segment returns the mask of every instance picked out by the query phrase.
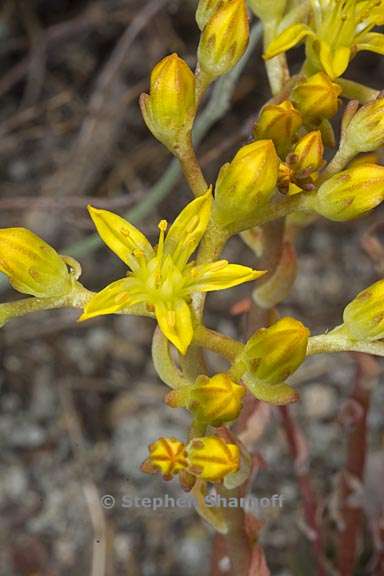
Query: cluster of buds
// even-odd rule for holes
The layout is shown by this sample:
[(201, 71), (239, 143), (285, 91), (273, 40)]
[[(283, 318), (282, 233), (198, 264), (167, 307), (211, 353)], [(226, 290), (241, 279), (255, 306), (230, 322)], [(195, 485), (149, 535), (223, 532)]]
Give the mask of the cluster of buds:
[(380, 340), (384, 338), (384, 280), (380, 280), (362, 291), (346, 307), (343, 315), (344, 325), (351, 337), (357, 340), (368, 341)]
[(182, 485), (190, 489), (193, 485), (194, 478), (212, 482), (221, 482), (227, 476), (238, 471), (240, 467), (240, 448), (235, 444), (227, 442), (217, 436), (206, 436), (199, 438), (194, 438), (187, 445), (174, 438), (160, 438), (149, 446), (149, 455), (142, 465), (142, 470), (146, 473), (160, 473), (165, 480), (169, 480), (179, 474)]
[(194, 384), (184, 386), (176, 390), (171, 391), (166, 398), (166, 403), (172, 407), (182, 407), (187, 408), (198, 422), (209, 424), (213, 426), (219, 426), (225, 423), (235, 420), (239, 415), (242, 405), (242, 399), (245, 394), (245, 388), (232, 380), (228, 374), (217, 374), (210, 378), (203, 375), (198, 377)]
[(150, 81), (150, 93), (140, 95), (140, 105), (143, 117), (151, 133), (174, 154), (180, 157), (191, 144), (191, 132), (201, 92), (200, 87), (205, 87), (214, 80), (230, 71), (237, 63), (245, 51), (249, 37), (249, 29), (247, 8), (245, 0), (201, 0), (197, 8), (196, 19), (201, 31), (198, 53), (198, 67), (196, 76), (191, 70), (185, 61), (176, 54), (165, 57), (152, 70)]

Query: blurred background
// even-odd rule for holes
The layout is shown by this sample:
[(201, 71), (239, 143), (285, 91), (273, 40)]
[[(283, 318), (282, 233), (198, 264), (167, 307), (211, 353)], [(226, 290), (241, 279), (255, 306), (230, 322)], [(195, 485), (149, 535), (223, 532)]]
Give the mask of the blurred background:
[[(167, 389), (155, 375), (150, 356), (153, 321), (136, 317), (108, 316), (77, 325), (78, 311), (65, 310), (38, 314), (12, 321), (0, 333), (1, 374), (0, 461), (0, 575), (5, 576), (148, 576), (209, 575), (212, 530), (190, 509), (147, 510), (121, 507), (121, 498), (175, 496), (182, 494), (177, 484), (141, 474), (139, 466), (147, 454), (147, 445), (160, 435), (184, 438), (189, 419), (186, 412), (169, 408), (162, 402)], [(125, 274), (123, 263), (96, 240), (85, 208), (88, 203), (129, 215), (152, 240), (157, 237), (157, 221), (164, 216), (171, 219), (191, 197), (166, 149), (153, 139), (143, 123), (137, 103), (139, 94), (148, 88), (150, 71), (160, 58), (175, 51), (193, 67), (199, 36), (194, 20), (195, 0), (2, 0), (0, 16), (0, 227), (28, 226), (63, 253), (79, 258), (83, 268), (82, 282), (95, 291)], [(355, 223), (335, 224), (320, 220), (303, 232), (297, 243), (300, 266), (295, 288), (279, 312), (300, 318), (316, 335), (340, 322), (344, 305), (360, 290), (380, 276), (360, 242), (366, 231), (379, 229), (383, 210), (379, 210)], [(345, 433), (347, 424), (343, 414), (353, 384), (355, 368), (351, 355), (316, 356), (306, 362), (291, 381), (301, 393), (301, 400), (294, 408), (310, 446), (312, 474), (325, 522), (330, 531), (329, 554), (333, 554), (332, 530), (337, 528), (337, 474), (345, 459)], [(273, 576), (312, 575), (308, 528), (304, 521), (293, 466), (276, 410), (260, 403), (247, 432), (247, 441), (265, 461), (254, 481), (252, 494), (259, 498), (282, 494), (284, 507), (259, 509), (256, 516), (263, 525), (261, 538)], [(214, 182), (218, 170), (251, 135), (252, 122), (260, 106), (270, 97), (258, 42), (252, 51), (231, 98), (231, 109), (213, 123), (197, 151), (209, 181)], [(383, 389), (374, 388), (369, 423), (370, 458), (366, 469), (370, 490), (361, 487), (360, 493), (367, 515), (359, 574), (369, 574), (366, 567), (373, 547), (370, 527), (383, 511)], [(250, 294), (247, 285), (208, 297), (207, 325), (239, 338), (244, 337), (245, 319), (230, 313), (234, 305)], [(347, 75), (380, 89), (384, 82), (384, 59), (363, 52), (354, 62)], [(231, 240), (225, 252), (232, 261), (255, 265), (254, 257), (239, 239)], [(20, 297), (1, 279), (1, 301)], [(117, 499), (112, 510), (103, 509), (99, 499), (106, 493)], [(289, 54), (292, 71), (297, 70), (303, 53), (299, 49)], [(212, 370), (224, 369), (219, 358), (210, 357)]]

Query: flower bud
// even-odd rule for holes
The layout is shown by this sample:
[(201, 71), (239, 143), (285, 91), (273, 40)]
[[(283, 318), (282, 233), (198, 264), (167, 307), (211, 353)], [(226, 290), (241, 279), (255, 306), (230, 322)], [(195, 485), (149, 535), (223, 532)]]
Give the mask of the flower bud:
[(265, 22), (279, 22), (283, 16), (287, 4), (287, 0), (248, 0), (251, 9), (258, 18)]
[(155, 137), (173, 152), (183, 145), (191, 130), (196, 110), (195, 93), (195, 79), (194, 75), (186, 63), (176, 53), (164, 58), (156, 65), (151, 74), (150, 85), (150, 94), (141, 94), (140, 99), (140, 105), (143, 117), (149, 129)]
[(163, 476), (165, 480), (170, 480), (175, 475), (187, 468), (186, 452), (186, 448), (183, 443), (174, 438), (167, 438), (161, 437), (149, 446), (149, 456), (141, 466), (141, 470), (146, 473), (153, 474), (159, 472)]
[(384, 200), (384, 167), (373, 164), (364, 164), (343, 171), (333, 176), (321, 185), (316, 196), (313, 208), (320, 214), (331, 220), (338, 221), (344, 221), (353, 219), (361, 216), (374, 208)]
[(219, 173), (215, 188), (214, 215), (218, 223), (225, 228), (237, 225), (241, 228), (241, 224), (256, 210), (267, 202), (273, 195), (277, 180), (278, 170), (278, 159), (272, 140), (260, 140), (242, 147), (237, 153), (231, 162), (222, 166)]
[(267, 384), (277, 384), (282, 382), (295, 371), (302, 363), (305, 360), (309, 334), (309, 331), (302, 323), (295, 319), (290, 317), (286, 317), (279, 320), (267, 328), (262, 328), (255, 333), (247, 343), (243, 355), (243, 359), (247, 366), (248, 371), (256, 378)]
[(196, 21), (201, 32), (205, 27), (208, 22), (212, 17), (217, 10), (221, 8), (225, 4), (230, 0), (199, 0), (198, 6), (196, 12)]
[(187, 471), (201, 479), (213, 482), (219, 482), (228, 474), (237, 471), (240, 466), (240, 451), (237, 444), (227, 443), (220, 438), (212, 436), (208, 436), (194, 439), (187, 445), (188, 469)]
[(291, 98), (307, 121), (311, 123), (318, 124), (324, 118), (328, 119), (334, 116), (337, 112), (339, 103), (338, 98), (342, 91), (341, 87), (331, 81), (325, 73), (320, 72), (303, 81), (296, 86), (292, 92)]
[(293, 138), (297, 131), (302, 126), (302, 118), (300, 112), (296, 110), (290, 101), (286, 100), (280, 104), (273, 104), (267, 105), (262, 109), (258, 119), (254, 127), (254, 135), (256, 139), (264, 138), (271, 139), (274, 143), (280, 157), (284, 158), (289, 150)]
[(215, 426), (219, 426), (225, 422), (229, 422), (236, 419), (240, 412), (242, 403), (241, 401), (245, 393), (245, 388), (233, 382), (228, 374), (217, 374), (211, 378), (204, 376), (199, 376), (196, 380), (194, 384), (185, 386), (168, 394), (166, 398), (167, 404), (173, 407), (184, 407), (190, 410), (197, 420)]
[(205, 27), (201, 35), (198, 51), (198, 57), (199, 65), (203, 72), (212, 79), (216, 78), (225, 74), (231, 70), (237, 63), (245, 51), (249, 37), (249, 27), (247, 9), (245, 0), (228, 0), (223, 6), (216, 11)]
[(354, 339), (372, 341), (384, 338), (384, 280), (380, 280), (362, 291), (347, 306), (344, 311), (343, 317), (344, 323), (348, 331)]
[(0, 229), (0, 271), (7, 276), (11, 285), (19, 292), (43, 298), (48, 297), (60, 297), (69, 293), (72, 287), (72, 277), (63, 258), (47, 243), (29, 230), (21, 228), (8, 228)]
[(375, 150), (384, 144), (384, 96), (362, 106), (354, 115), (345, 130), (342, 140), (342, 147), (347, 149), (354, 155), (363, 152), (370, 152)]
[(292, 162), (294, 165), (295, 176), (304, 175), (302, 176), (308, 175), (320, 169), (324, 161), (323, 159), (324, 149), (320, 131), (311, 131), (299, 140), (298, 144), (295, 147), (292, 154)]

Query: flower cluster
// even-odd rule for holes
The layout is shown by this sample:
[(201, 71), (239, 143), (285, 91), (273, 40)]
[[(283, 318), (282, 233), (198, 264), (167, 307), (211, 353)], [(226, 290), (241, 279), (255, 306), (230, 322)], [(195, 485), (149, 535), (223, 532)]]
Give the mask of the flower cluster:
[[(252, 396), (261, 402), (282, 406), (300, 399), (293, 376), (312, 351), (373, 350), (384, 357), (384, 279), (376, 281), (345, 307), (342, 324), (323, 335), (311, 337), (309, 328), (291, 316), (280, 317), (278, 307), (295, 281), (297, 263), (293, 241), (302, 228), (322, 217), (339, 223), (361, 217), (384, 202), (384, 168), (376, 151), (384, 145), (384, 96), (366, 86), (341, 78), (355, 54), (362, 49), (384, 54), (384, 36), (373, 28), (384, 24), (384, 0), (316, 0), (305, 2), (278, 0), (249, 0), (250, 7), (263, 24), (266, 67), (273, 96), (251, 120), (249, 138), (219, 170), (214, 182), (207, 182), (195, 154), (192, 133), (201, 102), (210, 84), (234, 69), (245, 53), (249, 39), (248, 9), (245, 0), (199, 0), (196, 17), (200, 35), (195, 72), (176, 53), (164, 57), (151, 71), (149, 93), (140, 95), (142, 118), (153, 135), (176, 157), (194, 197), (170, 223), (160, 219), (155, 245), (127, 219), (110, 211), (90, 206), (88, 210), (100, 237), (127, 267), (126, 275), (94, 294), (79, 282), (81, 266), (69, 256), (61, 256), (41, 238), (25, 228), (0, 229), (0, 270), (16, 290), (32, 297), (0, 304), (0, 324), (33, 311), (64, 307), (81, 308), (81, 321), (109, 314), (133, 314), (151, 317), (157, 322), (151, 349), (155, 367), (161, 380), (172, 389), (164, 399), (169, 408), (188, 410), (192, 422), (187, 442), (161, 436), (149, 446), (149, 454), (141, 469), (147, 473), (159, 473), (167, 480), (178, 477), (184, 489), (215, 483), (226, 490), (243, 488), (252, 475), (253, 459), (231, 428)], [(243, 342), (207, 328), (204, 323), (205, 295), (209, 292), (227, 289), (257, 280), (250, 305), (259, 313), (250, 337)], [(251, 250), (248, 256), (262, 259), (255, 268), (220, 258), (228, 239), (239, 234)], [(291, 77), (284, 52), (305, 41), (305, 60), (301, 72)], [(223, 357), (227, 363), (215, 374), (204, 353), (208, 350)], [(216, 527), (222, 525), (201, 507), (200, 513)], [(340, 135), (334, 121), (339, 112), (341, 119)]]

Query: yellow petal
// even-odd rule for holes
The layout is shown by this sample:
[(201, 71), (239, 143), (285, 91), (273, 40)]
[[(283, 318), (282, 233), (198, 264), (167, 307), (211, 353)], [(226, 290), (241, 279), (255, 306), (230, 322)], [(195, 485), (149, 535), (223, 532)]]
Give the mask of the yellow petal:
[(325, 42), (320, 42), (319, 51), (319, 58), (322, 66), (327, 75), (332, 79), (336, 78), (342, 75), (348, 66), (351, 53), (350, 47), (342, 46), (335, 50), (332, 48)]
[(0, 269), (8, 278), (12, 286), (21, 293), (30, 294), (37, 297), (58, 297), (67, 294), (72, 286), (72, 279), (64, 260), (54, 249), (38, 236), (26, 228), (6, 228), (0, 230)]
[(369, 51), (384, 55), (384, 34), (372, 32), (364, 35), (360, 43), (359, 41), (356, 46), (358, 51)]
[(182, 354), (185, 354), (193, 336), (193, 331), (191, 313), (187, 303), (183, 300), (178, 300), (171, 306), (163, 302), (159, 302), (155, 307), (155, 314), (160, 328), (163, 333), (174, 345)]
[(80, 316), (79, 321), (81, 321), (102, 315), (111, 314), (118, 312), (127, 307), (138, 303), (144, 300), (143, 295), (138, 293), (134, 288), (132, 280), (128, 278), (123, 278), (112, 283), (98, 293), (94, 295), (87, 304), (82, 315)]
[(188, 204), (180, 213), (171, 226), (166, 237), (164, 245), (164, 253), (171, 255), (175, 264), (181, 267), (186, 263), (197, 247), (207, 227), (211, 211), (212, 199), (211, 188), (204, 195), (197, 198)]
[(275, 38), (268, 46), (263, 56), (266, 60), (274, 57), (281, 53), (285, 52), (300, 43), (303, 39), (309, 35), (314, 36), (313, 30), (304, 24), (301, 23), (290, 26)]
[(155, 255), (152, 247), (146, 238), (138, 229), (123, 218), (112, 212), (105, 210), (99, 209), (89, 206), (88, 209), (91, 217), (101, 238), (110, 249), (124, 262), (133, 269), (138, 268), (137, 260), (134, 254), (137, 251), (142, 254), (148, 259)]
[(229, 264), (226, 260), (222, 260), (209, 264), (205, 264), (194, 267), (190, 271), (190, 280), (186, 287), (191, 291), (200, 291), (205, 292), (224, 289), (233, 287), (242, 283), (254, 280), (265, 274), (265, 271), (258, 271), (242, 265), (234, 264)]

